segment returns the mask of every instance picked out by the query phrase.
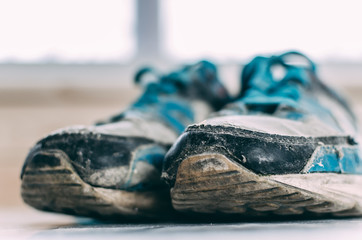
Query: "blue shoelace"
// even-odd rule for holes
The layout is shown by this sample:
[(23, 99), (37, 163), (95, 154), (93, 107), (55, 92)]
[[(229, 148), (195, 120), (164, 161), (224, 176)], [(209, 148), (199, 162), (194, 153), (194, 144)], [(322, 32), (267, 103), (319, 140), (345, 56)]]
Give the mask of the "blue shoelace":
[[(185, 71), (174, 72), (168, 75), (164, 76), (159, 76), (155, 70), (148, 67), (146, 67), (139, 70), (136, 74), (134, 78), (134, 83), (137, 85), (143, 85), (145, 90), (141, 96), (137, 101), (132, 104), (130, 109), (137, 109), (143, 111), (147, 111), (147, 105), (156, 104), (160, 102), (160, 95), (171, 95), (183, 90), (186, 86), (187, 82)], [(99, 122), (95, 125), (99, 125), (116, 122), (122, 120), (125, 116), (126, 111), (121, 113), (113, 116), (108, 120), (104, 122)], [(147, 77), (151, 76), (152, 80), (151, 82), (144, 82)]]
[[(209, 79), (214, 79), (214, 76), (209, 76), (209, 73), (216, 73), (216, 69), (215, 65), (210, 62), (206, 61), (200, 61), (198, 64), (185, 66), (185, 67), (178, 71), (173, 72), (167, 75), (163, 76), (158, 75), (152, 68), (144, 68), (139, 71), (136, 75), (134, 80), (136, 85), (140, 85), (147, 76), (148, 75), (153, 75), (153, 81), (146, 83), (145, 90), (143, 94), (134, 105), (134, 107), (141, 107), (148, 104), (153, 103), (157, 103), (160, 95), (171, 95), (177, 93), (183, 94), (185, 95), (189, 94), (188, 89), (190, 85), (196, 79), (201, 83), (203, 80), (205, 85)], [(211, 92), (215, 84), (211, 82), (208, 86)], [(193, 68), (197, 65), (200, 65), (200, 68)]]
[[(164, 76), (157, 74), (157, 72), (151, 68), (146, 67), (138, 71), (134, 79), (135, 84), (143, 86), (145, 90), (139, 99), (131, 105), (128, 110), (112, 117), (108, 121), (98, 123), (97, 125), (116, 122), (122, 120), (130, 109), (142, 112), (149, 113), (162, 119), (174, 129), (178, 132), (181, 133), (187, 125), (194, 121), (194, 114), (189, 104), (186, 99), (190, 99), (192, 94), (192, 96), (201, 98), (198, 93), (202, 87), (196, 84), (205, 85), (209, 87), (208, 91), (212, 91), (215, 84), (212, 83), (208, 84), (209, 79), (214, 80), (215, 76), (208, 75), (211, 73), (216, 73), (216, 69), (215, 65), (207, 61), (202, 61), (195, 65), (190, 65)], [(184, 122), (179, 119), (180, 115), (182, 119), (187, 120)], [(206, 93), (204, 97), (209, 96)]]
[(142, 95), (133, 105), (134, 108), (141, 108), (147, 105), (151, 104), (158, 103), (160, 95), (171, 95), (184, 90), (187, 86), (187, 74), (184, 70), (172, 73), (168, 75), (164, 76), (158, 76), (154, 70), (150, 68), (142, 68), (136, 75), (134, 81), (137, 86), (143, 84), (143, 78), (148, 74), (153, 75), (154, 81), (146, 83), (144, 92)]
[[(256, 57), (248, 64), (244, 68), (242, 75), (242, 91), (238, 97), (244, 104), (257, 111), (270, 112), (274, 111), (277, 106), (281, 105), (296, 108), (301, 95), (301, 88), (308, 86), (312, 80), (311, 78), (315, 74), (316, 66), (308, 57), (298, 52), (291, 51), (278, 56), (273, 56), (269, 58), (263, 57)], [(296, 56), (306, 61), (309, 65), (305, 66), (288, 63), (287, 58), (292, 56)], [(285, 70), (285, 75), (280, 79), (276, 79), (272, 71), (277, 65)]]

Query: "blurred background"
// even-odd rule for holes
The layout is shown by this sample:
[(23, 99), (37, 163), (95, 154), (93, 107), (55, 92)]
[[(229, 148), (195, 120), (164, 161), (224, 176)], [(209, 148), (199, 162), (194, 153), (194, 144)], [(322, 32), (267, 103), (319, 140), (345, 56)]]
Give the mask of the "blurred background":
[(91, 124), (97, 120), (119, 112), (138, 96), (141, 90), (133, 86), (133, 74), (140, 66), (153, 65), (165, 72), (180, 64), (193, 62), (202, 58), (214, 61), (221, 66), (220, 71), (221, 78), (233, 94), (238, 92), (241, 66), (257, 54), (270, 54), (292, 49), (304, 52), (317, 62), (322, 80), (335, 86), (347, 95), (358, 115), (362, 116), (362, 48), (361, 15), (362, 3), (358, 0), (306, 0), (300, 1), (268, 0), (113, 0), (0, 0), (0, 189), (1, 193), (0, 208), (24, 207), (20, 197), (20, 170), (28, 151), (36, 141), (51, 131), (68, 125)]

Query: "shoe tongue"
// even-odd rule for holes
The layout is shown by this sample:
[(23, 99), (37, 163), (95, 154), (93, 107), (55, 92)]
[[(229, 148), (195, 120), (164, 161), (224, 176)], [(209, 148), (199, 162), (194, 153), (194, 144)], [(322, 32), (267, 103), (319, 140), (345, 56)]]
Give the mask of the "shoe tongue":
[(191, 82), (191, 88), (189, 94), (191, 97), (201, 99), (209, 103), (214, 109), (214, 110), (218, 110), (231, 100), (231, 98), (227, 90), (220, 80), (219, 80), (217, 67), (212, 63), (208, 61), (204, 60), (194, 65), (189, 67), (188, 75)]
[(185, 67), (178, 71), (173, 72), (165, 76), (166, 77), (161, 78), (161, 83), (173, 83), (177, 85), (177, 86), (184, 87), (190, 86), (195, 82), (206, 83), (209, 79), (213, 79), (216, 78), (217, 73), (217, 69), (215, 65), (209, 61), (203, 60), (193, 65), (186, 65)]
[(188, 84), (189, 86), (190, 80), (187, 73), (182, 70), (181, 71), (175, 72), (173, 72), (165, 76), (160, 78), (160, 84), (164, 85), (165, 86), (173, 86), (180, 89), (183, 89), (187, 87)]
[(188, 65), (178, 71), (173, 72), (165, 76), (160, 78), (160, 83), (164, 89), (173, 88), (181, 94), (185, 96), (189, 99), (198, 99), (206, 102), (214, 108), (218, 109), (230, 101), (230, 97), (225, 87), (221, 83), (218, 78), (218, 74), (216, 66), (212, 63), (203, 59), (202, 61), (192, 65)]

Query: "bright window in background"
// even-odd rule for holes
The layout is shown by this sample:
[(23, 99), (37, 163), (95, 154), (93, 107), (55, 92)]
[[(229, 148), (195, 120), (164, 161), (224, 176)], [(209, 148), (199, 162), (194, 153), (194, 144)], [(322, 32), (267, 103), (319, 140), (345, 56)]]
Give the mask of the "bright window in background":
[(246, 1), (232, 0), (162, 0), (162, 19), (164, 34), (164, 52), (174, 58), (185, 60), (197, 59), (201, 57), (207, 57), (219, 60), (242, 60), (256, 54), (282, 51), (290, 49), (301, 50), (315, 59), (321, 61), (337, 61), (362, 62), (362, 13), (362, 1), (358, 0), (305, 0), (301, 1), (279, 0), (250, 0)]
[(30, 63), (39, 62), (70, 63), (87, 63), (118, 62), (127, 61), (135, 52), (135, 38), (134, 34), (135, 14), (134, 0), (1, 0), (0, 5), (0, 63)]

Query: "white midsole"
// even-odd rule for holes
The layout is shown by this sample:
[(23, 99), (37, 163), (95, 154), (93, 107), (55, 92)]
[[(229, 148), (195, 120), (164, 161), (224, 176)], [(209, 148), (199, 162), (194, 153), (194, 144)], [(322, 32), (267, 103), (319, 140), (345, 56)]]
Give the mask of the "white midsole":
[(318, 194), (322, 195), (345, 202), (347, 204), (354, 204), (356, 203), (360, 206), (362, 206), (362, 176), (360, 175), (343, 174), (333, 173), (310, 173), (306, 174), (297, 174), (275, 175), (265, 177), (271, 180), (275, 181), (291, 186)]

